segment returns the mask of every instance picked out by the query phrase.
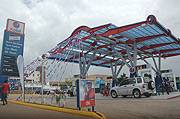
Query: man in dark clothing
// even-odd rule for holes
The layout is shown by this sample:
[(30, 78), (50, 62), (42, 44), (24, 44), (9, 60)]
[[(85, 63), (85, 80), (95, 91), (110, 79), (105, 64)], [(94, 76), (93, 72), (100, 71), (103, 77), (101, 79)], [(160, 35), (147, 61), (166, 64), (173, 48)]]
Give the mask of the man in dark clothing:
[(3, 85), (2, 88), (2, 97), (3, 105), (5, 105), (4, 101), (6, 101), (6, 105), (7, 103), (7, 95), (9, 91), (10, 93), (10, 87), (8, 83), (7, 82), (9, 81), (5, 80)]
[(168, 82), (169, 81), (165, 80), (165, 89), (168, 95), (169, 95), (169, 89)]

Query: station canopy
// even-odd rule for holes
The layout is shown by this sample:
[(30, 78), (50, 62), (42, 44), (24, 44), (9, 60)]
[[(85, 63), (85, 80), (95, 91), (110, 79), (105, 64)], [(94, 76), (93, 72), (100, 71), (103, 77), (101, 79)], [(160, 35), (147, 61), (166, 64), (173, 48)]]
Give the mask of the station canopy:
[(85, 26), (81, 26), (74, 30), (70, 37), (65, 40), (61, 42), (54, 48), (50, 51), (51, 57), (48, 59), (60, 59), (67, 62), (72, 62), (77, 63), (85, 61), (86, 63), (91, 62), (91, 65), (99, 66), (104, 67), (111, 67), (111, 65), (115, 66), (115, 61), (117, 66), (122, 65), (123, 61), (130, 62), (130, 56), (133, 59), (135, 51), (135, 43), (136, 45), (136, 50), (137, 60), (149, 58), (153, 56), (154, 57), (159, 57), (159, 54), (163, 58), (175, 56), (180, 55), (180, 48), (179, 39), (174, 36), (169, 29), (167, 29), (157, 21), (155, 15), (149, 15), (145, 21), (123, 26), (117, 26), (113, 24), (107, 24), (100, 26), (92, 28)]

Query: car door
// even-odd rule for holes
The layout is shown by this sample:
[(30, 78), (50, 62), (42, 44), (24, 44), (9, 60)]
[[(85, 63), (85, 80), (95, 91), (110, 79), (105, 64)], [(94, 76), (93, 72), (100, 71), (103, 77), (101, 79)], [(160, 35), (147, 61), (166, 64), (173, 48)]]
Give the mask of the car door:
[(136, 82), (135, 78), (131, 78), (130, 80), (129, 78), (129, 84), (127, 86), (127, 93), (128, 95), (132, 95), (133, 90), (135, 86)]
[(120, 84), (118, 88), (118, 95), (127, 95), (127, 85), (129, 81), (127, 80), (125, 80), (121, 83)]

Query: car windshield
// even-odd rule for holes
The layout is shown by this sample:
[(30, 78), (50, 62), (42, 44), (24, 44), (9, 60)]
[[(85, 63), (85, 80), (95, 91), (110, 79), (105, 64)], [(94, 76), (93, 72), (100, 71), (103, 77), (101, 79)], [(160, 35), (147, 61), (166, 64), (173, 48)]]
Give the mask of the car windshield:
[(143, 77), (144, 83), (148, 83), (151, 79), (148, 77)]

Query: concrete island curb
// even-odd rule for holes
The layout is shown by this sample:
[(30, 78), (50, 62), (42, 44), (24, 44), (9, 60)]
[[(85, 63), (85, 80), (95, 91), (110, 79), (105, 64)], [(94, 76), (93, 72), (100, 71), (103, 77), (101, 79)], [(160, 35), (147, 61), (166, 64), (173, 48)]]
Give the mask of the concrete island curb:
[(35, 104), (22, 102), (18, 101), (8, 100), (9, 103), (12, 103), (22, 105), (33, 107), (38, 108), (50, 110), (62, 112), (71, 114), (83, 116), (88, 117), (99, 119), (106, 119), (106, 118), (102, 113), (98, 112), (92, 112), (77, 110), (69, 109), (54, 107), (50, 106), (42, 105)]

